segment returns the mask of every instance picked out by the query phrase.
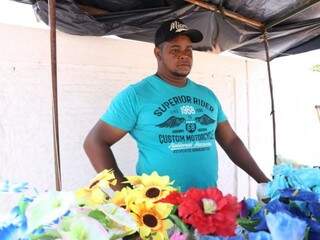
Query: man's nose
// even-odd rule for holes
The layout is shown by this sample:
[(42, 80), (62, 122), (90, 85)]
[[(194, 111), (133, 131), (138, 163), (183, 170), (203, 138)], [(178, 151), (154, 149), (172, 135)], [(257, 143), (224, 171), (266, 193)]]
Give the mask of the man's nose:
[(190, 57), (190, 56), (184, 51), (182, 51), (179, 55), (179, 59), (191, 58)]

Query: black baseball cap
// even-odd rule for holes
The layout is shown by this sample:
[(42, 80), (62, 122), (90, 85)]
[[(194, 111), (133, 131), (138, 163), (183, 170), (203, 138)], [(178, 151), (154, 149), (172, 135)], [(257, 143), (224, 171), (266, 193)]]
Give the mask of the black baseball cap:
[(175, 19), (173, 20), (167, 21), (161, 24), (159, 28), (157, 30), (155, 34), (155, 41), (154, 39), (155, 46), (159, 46), (162, 43), (170, 40), (179, 35), (184, 35), (188, 36), (193, 43), (200, 42), (203, 38), (203, 37), (202, 33), (198, 30), (194, 29), (190, 29), (179, 19)]

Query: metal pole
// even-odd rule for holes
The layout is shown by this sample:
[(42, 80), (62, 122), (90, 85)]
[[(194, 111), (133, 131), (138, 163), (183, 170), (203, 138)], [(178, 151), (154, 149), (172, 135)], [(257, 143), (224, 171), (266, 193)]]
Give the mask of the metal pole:
[(267, 66), (269, 82), (270, 93), (271, 101), (271, 111), (270, 115), (272, 115), (273, 133), (273, 141), (274, 159), (274, 164), (277, 165), (277, 152), (276, 133), (276, 124), (275, 117), (274, 102), (273, 87), (271, 73), (270, 62), (268, 40), (266, 28), (263, 33), (263, 37), (265, 49)]
[(57, 71), (56, 36), (56, 0), (48, 0), (48, 5), (50, 32), (50, 38), (51, 60), (51, 67), (52, 89), (52, 108), (53, 132), (54, 154), (55, 176), (56, 190), (60, 192), (62, 188), (61, 177), (60, 151), (59, 142), (59, 135), (58, 112), (58, 102), (57, 79)]
[(320, 105), (315, 105), (315, 109), (316, 109), (319, 121), (320, 124)]

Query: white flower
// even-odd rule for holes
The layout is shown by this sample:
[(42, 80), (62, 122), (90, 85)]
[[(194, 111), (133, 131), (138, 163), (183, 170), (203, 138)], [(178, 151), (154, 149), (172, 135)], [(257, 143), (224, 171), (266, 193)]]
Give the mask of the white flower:
[(66, 214), (70, 209), (76, 205), (76, 200), (74, 194), (70, 192), (48, 192), (41, 194), (35, 198), (33, 202), (29, 205), (26, 211), (26, 215), (28, 227), (28, 233), (30, 233), (34, 230), (44, 225), (48, 225), (52, 223)]

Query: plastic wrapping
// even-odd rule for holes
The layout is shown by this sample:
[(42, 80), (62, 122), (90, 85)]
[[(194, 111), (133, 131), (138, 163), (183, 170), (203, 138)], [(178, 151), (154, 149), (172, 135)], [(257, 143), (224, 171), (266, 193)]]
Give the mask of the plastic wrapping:
[[(97, 36), (108, 35), (115, 35), (125, 38), (149, 42), (153, 42), (154, 33), (161, 22), (174, 18), (179, 17), (191, 27), (199, 29), (204, 34), (204, 40), (194, 45), (194, 49), (202, 51), (210, 50), (221, 51), (229, 50), (238, 55), (265, 60), (265, 48), (261, 40), (262, 32), (258, 30), (224, 16), (182, 1), (164, 0), (57, 0), (57, 28), (61, 31), (72, 34)], [(240, 0), (221, 1), (217, 0), (208, 0), (210, 2), (246, 17), (260, 21), (265, 24), (276, 23), (267, 33), (269, 44), (270, 58), (272, 59), (280, 56), (308, 51), (320, 48), (320, 1), (310, 0), (289, 0), (285, 1), (271, 0), (260, 1)], [(48, 6), (46, 0), (38, 0), (33, 4), (36, 15), (46, 23), (48, 18)], [(103, 10), (105, 14), (98, 14), (82, 9), (83, 5)], [(24, 2), (32, 0), (15, 0)]]

